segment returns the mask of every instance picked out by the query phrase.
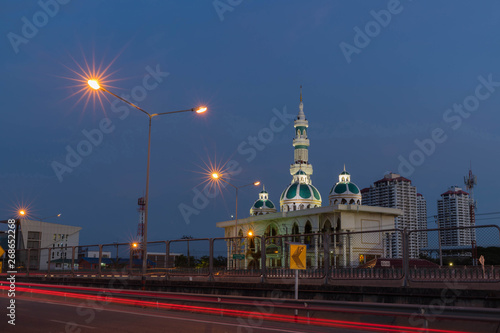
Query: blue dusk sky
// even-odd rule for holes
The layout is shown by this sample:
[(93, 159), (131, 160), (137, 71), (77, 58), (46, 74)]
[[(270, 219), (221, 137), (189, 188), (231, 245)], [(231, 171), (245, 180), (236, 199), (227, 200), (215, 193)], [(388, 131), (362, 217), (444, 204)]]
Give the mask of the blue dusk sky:
[[(436, 199), (452, 185), (462, 186), (470, 164), (479, 181), (475, 191), (479, 213), (498, 212), (500, 130), (500, 3), (496, 1), (259, 1), (255, 0), (185, 1), (74, 1), (66, 0), (14, 1), (2, 1), (0, 15), (2, 89), (0, 189), (0, 208), (3, 219), (13, 217), (16, 207), (28, 205), (32, 217), (48, 217), (62, 212), (61, 218), (47, 220), (82, 227), (80, 244), (130, 241), (136, 236), (138, 219), (137, 198), (145, 193), (148, 117), (101, 92), (102, 104), (86, 91), (80, 77), (88, 68), (106, 70), (108, 89), (153, 113), (180, 110), (206, 104), (210, 110), (205, 114), (185, 113), (153, 118), (149, 229), (149, 240), (175, 239), (187, 234), (196, 237), (221, 237), (224, 232), (214, 224), (231, 219), (236, 204), (233, 187), (212, 198), (202, 197), (205, 165), (225, 163), (234, 172), (229, 181), (238, 186), (260, 179), (278, 206), (280, 194), (290, 182), (289, 166), (293, 161), (293, 122), (290, 116), (298, 113), (299, 85), (303, 86), (304, 111), (309, 121), (310, 161), (315, 169), (311, 179), (327, 205), (329, 192), (345, 164), (359, 188), (368, 187), (390, 170), (407, 176), (428, 201), (428, 215), (436, 214)], [(246, 217), (261, 188), (247, 187), (239, 191), (239, 218)], [(499, 223), (495, 220), (478, 220), (478, 224)]]

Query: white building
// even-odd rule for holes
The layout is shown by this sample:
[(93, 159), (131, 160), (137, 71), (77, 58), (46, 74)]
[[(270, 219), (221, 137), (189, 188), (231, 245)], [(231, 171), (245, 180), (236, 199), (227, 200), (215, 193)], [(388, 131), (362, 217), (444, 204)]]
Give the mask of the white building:
[[(24, 219), (20, 219), (19, 242), (19, 249), (28, 249), (51, 248), (50, 253), (51, 260), (56, 260), (60, 262), (62, 268), (66, 259), (71, 260), (72, 254), (72, 246), (79, 246), (79, 232), (83, 228), (53, 223)], [(30, 269), (35, 269), (46, 270), (48, 266), (49, 251), (46, 249), (44, 250), (30, 250), (30, 256), (29, 261)], [(28, 265), (27, 251), (22, 251), (21, 261), (23, 261), (23, 265)], [(75, 252), (75, 257), (79, 253)]]
[[(417, 192), (417, 219), (418, 229), (423, 230), (428, 229), (427, 220), (427, 209), (425, 197), (421, 194)], [(426, 232), (422, 232), (418, 238), (418, 243), (419, 249), (426, 248), (428, 247), (428, 235)]]
[[(392, 252), (387, 246), (391, 234), (383, 231), (394, 228), (395, 218), (401, 214), (401, 210), (381, 207), (362, 206), (360, 189), (351, 181), (351, 176), (344, 168), (329, 194), (329, 206), (323, 207), (320, 193), (312, 183), (311, 177), (313, 168), (309, 161), (308, 151), (310, 143), (308, 135), (308, 123), (303, 110), (302, 94), (301, 94), (298, 115), (294, 123), (295, 135), (293, 142), (294, 152), (294, 163), (290, 166), (291, 182), (284, 190), (280, 197), (281, 212), (277, 212), (274, 204), (269, 198), (269, 193), (264, 190), (259, 194), (259, 198), (250, 209), (250, 217), (237, 220), (237, 228), (234, 220), (218, 222), (216, 227), (225, 228), (225, 237), (254, 235), (243, 241), (227, 241), (228, 267), (249, 268), (260, 268), (261, 250), (265, 250), (267, 267), (289, 267), (288, 242), (300, 242), (308, 245), (306, 257), (307, 267), (320, 268), (327, 259), (332, 267), (354, 267), (376, 258), (385, 257)], [(323, 237), (307, 236), (312, 233), (345, 233), (354, 231), (373, 231), (373, 233), (335, 236), (328, 238), (329, 248), (324, 247)], [(260, 249), (259, 236), (268, 236), (299, 235), (285, 238), (269, 238), (264, 249)], [(327, 252), (330, 258), (324, 257)]]
[[(437, 203), (438, 207), (438, 221), (440, 228), (459, 227), (472, 226), (470, 212), (470, 198), (468, 193), (456, 186), (451, 186), (448, 191), (441, 194), (441, 199), (438, 199)], [(475, 232), (471, 229), (460, 229), (462, 230), (444, 231), (441, 232), (441, 240), (443, 246), (471, 246), (475, 240)]]
[[(394, 228), (412, 230), (420, 229), (423, 225), (423, 221), (419, 220), (419, 216), (426, 215), (423, 211), (419, 213), (418, 207), (423, 208), (427, 206), (421, 203), (425, 200), (422, 195), (420, 205), (417, 205), (417, 194), (416, 187), (412, 185), (410, 180), (395, 173), (389, 173), (384, 176), (384, 178), (377, 181), (371, 186), (362, 190), (362, 200), (364, 205), (396, 208), (402, 210), (403, 214), (397, 217), (395, 223)], [(417, 258), (419, 254), (419, 246), (427, 241), (421, 239), (425, 233), (411, 233), (409, 240), (409, 254), (411, 258)], [(400, 258), (403, 254), (401, 234), (396, 232), (393, 236), (391, 245), (393, 257)]]

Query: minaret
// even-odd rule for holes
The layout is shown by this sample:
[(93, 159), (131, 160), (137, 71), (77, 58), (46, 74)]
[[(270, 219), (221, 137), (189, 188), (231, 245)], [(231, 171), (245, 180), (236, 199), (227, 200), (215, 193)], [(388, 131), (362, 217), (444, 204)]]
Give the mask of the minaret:
[(292, 164), (290, 168), (290, 172), (292, 176), (296, 174), (299, 170), (301, 170), (306, 173), (308, 177), (313, 174), (313, 170), (312, 166), (308, 161), (308, 155), (309, 141), (307, 133), (308, 122), (303, 111), (302, 86), (300, 86), (300, 95), (299, 112), (297, 117), (295, 121), (294, 120), (295, 138), (293, 139), (294, 153), (294, 164)]

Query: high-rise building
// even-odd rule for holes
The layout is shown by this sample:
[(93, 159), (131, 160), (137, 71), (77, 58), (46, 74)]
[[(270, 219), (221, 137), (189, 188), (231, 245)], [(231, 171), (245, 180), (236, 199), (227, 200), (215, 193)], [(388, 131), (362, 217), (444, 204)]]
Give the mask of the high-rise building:
[[(453, 186), (441, 195), (441, 199), (438, 199), (437, 203), (438, 209), (438, 222), (440, 228), (461, 227), (472, 226), (470, 210), (470, 201), (469, 194), (457, 186)], [(441, 231), (441, 241), (443, 246), (472, 246), (475, 242), (475, 234), (473, 229), (460, 229), (456, 230)]]
[[(389, 173), (384, 176), (384, 178), (377, 181), (371, 186), (362, 190), (362, 199), (363, 205), (397, 208), (402, 210), (403, 214), (395, 218), (395, 228), (399, 229), (416, 230), (420, 228), (419, 223), (419, 218), (416, 187), (412, 185), (410, 180), (395, 173)], [(402, 234), (397, 232), (392, 235), (391, 243), (386, 247), (389, 251), (385, 254), (389, 257), (401, 257), (403, 254), (402, 241)], [(409, 254), (412, 259), (418, 257), (419, 251), (419, 247), (423, 242), (418, 239), (422, 237), (423, 233), (414, 232), (410, 234), (409, 241)], [(421, 208), (427, 206), (420, 204)], [(425, 202), (423, 195), (421, 200)]]
[[(418, 229), (423, 230), (428, 229), (427, 220), (427, 207), (425, 197), (421, 194), (417, 192), (417, 221)], [(426, 248), (428, 247), (428, 237), (427, 232), (420, 232), (418, 238), (418, 243), (419, 249)]]

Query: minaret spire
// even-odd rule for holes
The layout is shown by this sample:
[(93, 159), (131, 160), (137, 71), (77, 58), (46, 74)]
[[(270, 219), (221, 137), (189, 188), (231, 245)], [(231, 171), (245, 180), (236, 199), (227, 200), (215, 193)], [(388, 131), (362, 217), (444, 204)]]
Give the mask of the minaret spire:
[(300, 97), (299, 110), (298, 119), (302, 120), (306, 120), (305, 117), (305, 115), (303, 111), (303, 107), (302, 92), (302, 85), (300, 85)]
[(303, 106), (302, 85), (300, 85), (300, 96), (299, 111), (297, 116), (294, 122), (295, 136), (293, 140), (294, 152), (294, 164), (291, 165), (290, 172), (293, 177), (297, 172), (301, 170), (306, 173), (308, 178), (312, 173), (312, 165), (308, 161), (308, 154), (309, 142), (307, 130), (308, 128), (308, 122), (304, 113)]

